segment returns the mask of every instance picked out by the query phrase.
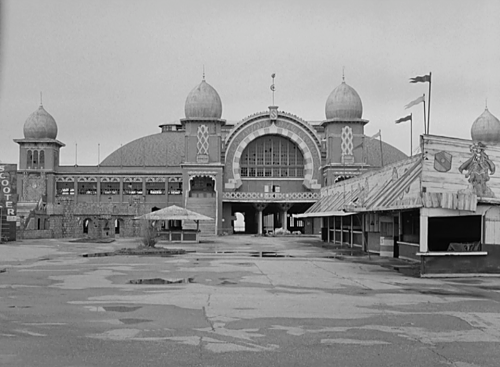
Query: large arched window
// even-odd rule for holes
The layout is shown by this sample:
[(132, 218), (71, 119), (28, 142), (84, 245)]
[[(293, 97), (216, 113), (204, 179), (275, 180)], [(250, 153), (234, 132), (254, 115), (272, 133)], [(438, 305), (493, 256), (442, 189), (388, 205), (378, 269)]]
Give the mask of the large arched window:
[(268, 135), (256, 139), (249, 144), (244, 151), (240, 159), (241, 177), (272, 177), (276, 178), (295, 177), (300, 178), (304, 177), (304, 162), (303, 155), (298, 146), (290, 140), (278, 135)]

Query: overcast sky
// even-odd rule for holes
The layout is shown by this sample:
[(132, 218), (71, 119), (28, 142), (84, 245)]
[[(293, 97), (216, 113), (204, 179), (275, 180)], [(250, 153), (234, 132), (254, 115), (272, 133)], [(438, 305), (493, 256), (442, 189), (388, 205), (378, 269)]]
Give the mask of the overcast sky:
[(429, 90), (427, 83), (409, 84), (408, 78), (432, 72), (431, 133), (469, 139), (472, 122), (484, 111), (487, 98), (489, 111), (500, 119), (500, 0), (327, 1), (303, 0), (264, 1), (246, 0), (155, 1), (151, 0), (2, 0), (1, 28), (0, 123), (0, 160), (5, 163), (18, 163), (18, 145), (11, 140), (23, 137), (23, 125), (28, 116), (38, 108), (42, 90), (44, 107), (55, 119), (59, 129), (57, 139), (66, 144), (61, 153), (61, 164), (75, 164), (75, 143), (78, 143), (78, 164), (97, 165), (99, 143), (101, 160), (118, 148), (139, 137), (160, 132), (158, 125), (183, 118), (185, 97), (201, 80), (204, 65), (207, 81), (219, 92), (223, 105), (223, 118), (234, 123), (253, 113), (266, 110), (271, 103), (271, 74), (276, 73), (275, 103), (279, 108), (309, 121), (325, 120), (325, 102), (331, 91), (341, 83), (343, 67), (346, 82), (360, 94), (364, 109), (363, 118), (370, 120), (364, 129), (368, 136), (382, 130), (382, 139), (409, 154), (409, 122), (397, 126), (393, 121), (412, 112), (414, 117), (414, 148), (423, 129), (422, 104), (405, 111), (404, 106)]

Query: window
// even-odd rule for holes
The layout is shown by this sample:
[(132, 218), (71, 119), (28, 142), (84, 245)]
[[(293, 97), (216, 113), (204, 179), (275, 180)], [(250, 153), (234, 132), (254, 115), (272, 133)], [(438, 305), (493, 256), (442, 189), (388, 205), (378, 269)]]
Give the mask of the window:
[(43, 169), (45, 164), (45, 157), (43, 149), (41, 152), (40, 150), (39, 157), (39, 167)]
[[(119, 195), (120, 193), (120, 183), (118, 182), (101, 182), (101, 195)], [(142, 184), (141, 182), (141, 186), (142, 188)], [(142, 190), (141, 188), (141, 192), (142, 194)]]
[(146, 185), (146, 191), (147, 195), (164, 195), (165, 193), (165, 183), (163, 182), (147, 182)]
[(56, 189), (57, 195), (74, 195), (74, 183), (72, 182), (57, 182), (56, 185)]
[(123, 187), (125, 196), (126, 195), (142, 195), (143, 193), (143, 189), (142, 182), (124, 182)]
[(78, 182), (78, 194), (81, 195), (96, 195), (97, 193), (97, 184), (94, 182)]
[(241, 177), (278, 177), (285, 178), (292, 177), (302, 178), (304, 174), (304, 161), (302, 153), (295, 143), (288, 139), (277, 135), (259, 137), (253, 141), (247, 146), (242, 155), (240, 160), (241, 172), (240, 170)]
[(182, 193), (182, 182), (169, 182), (168, 185), (168, 194), (171, 195), (181, 195)]
[(428, 222), (428, 247), (429, 251), (480, 251), (481, 232), (482, 224), (482, 216), (478, 215), (471, 215), (469, 216), (439, 217), (429, 217)]

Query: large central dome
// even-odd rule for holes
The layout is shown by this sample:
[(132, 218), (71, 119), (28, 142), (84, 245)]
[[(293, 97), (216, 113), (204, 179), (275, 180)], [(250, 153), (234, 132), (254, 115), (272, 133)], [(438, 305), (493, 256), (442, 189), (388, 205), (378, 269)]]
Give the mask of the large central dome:
[(340, 85), (331, 92), (326, 102), (325, 109), (326, 119), (329, 120), (333, 119), (340, 120), (346, 120), (361, 119), (363, 110), (361, 99), (357, 92), (343, 81)]
[(222, 115), (222, 104), (219, 95), (215, 89), (204, 80), (192, 90), (186, 98), (185, 107), (185, 117), (188, 119), (195, 119), (199, 118), (206, 119), (210, 118), (213, 119), (220, 119)]

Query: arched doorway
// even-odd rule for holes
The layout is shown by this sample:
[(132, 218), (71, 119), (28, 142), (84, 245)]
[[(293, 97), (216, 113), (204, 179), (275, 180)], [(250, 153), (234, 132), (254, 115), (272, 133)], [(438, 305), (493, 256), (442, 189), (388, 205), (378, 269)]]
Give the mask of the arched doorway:
[(115, 237), (119, 238), (122, 234), (123, 224), (123, 219), (121, 218), (116, 218), (114, 221), (114, 229)]
[(236, 212), (235, 215), (235, 219), (233, 224), (234, 228), (234, 233), (237, 234), (245, 233), (246, 231), (245, 218), (245, 214), (240, 212)]
[(88, 218), (86, 218), (85, 220), (84, 218), (83, 225), (83, 234), (89, 234), (89, 229), (90, 225), (92, 222), (92, 220)]
[(215, 197), (215, 183), (213, 178), (209, 176), (193, 176), (190, 181), (190, 189), (189, 196), (196, 198), (210, 198)]

